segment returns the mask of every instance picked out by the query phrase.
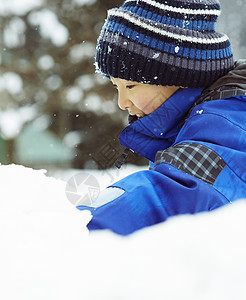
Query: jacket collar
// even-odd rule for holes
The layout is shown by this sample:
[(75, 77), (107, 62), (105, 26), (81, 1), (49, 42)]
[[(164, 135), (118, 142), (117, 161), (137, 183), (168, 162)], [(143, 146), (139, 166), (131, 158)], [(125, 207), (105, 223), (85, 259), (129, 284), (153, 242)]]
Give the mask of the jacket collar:
[(174, 93), (168, 100), (163, 103), (160, 107), (150, 114), (136, 121), (132, 124), (126, 127), (120, 134), (119, 139), (121, 145), (139, 154), (152, 161), (154, 161), (155, 155), (158, 150), (165, 149), (171, 146), (181, 128), (180, 125), (184, 120), (187, 113), (191, 107), (199, 97), (203, 90), (204, 89), (199, 89), (181, 88)]

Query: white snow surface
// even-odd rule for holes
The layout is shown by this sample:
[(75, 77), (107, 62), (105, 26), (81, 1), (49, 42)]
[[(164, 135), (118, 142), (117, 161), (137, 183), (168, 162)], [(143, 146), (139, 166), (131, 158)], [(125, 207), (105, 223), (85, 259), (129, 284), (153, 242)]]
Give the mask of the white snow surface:
[(211, 212), (173, 217), (166, 222), (139, 231), (127, 237), (121, 237), (106, 230), (88, 234), (86, 225), (90, 219), (90, 213), (78, 211), (70, 204), (65, 195), (66, 182), (46, 175), (44, 170), (36, 170), (15, 165), (1, 165), (0, 170), (0, 276), (1, 282), (0, 299), (9, 300), (52, 300), (82, 300), (103, 300), (138, 299), (193, 300), (246, 299), (246, 201), (242, 200)]

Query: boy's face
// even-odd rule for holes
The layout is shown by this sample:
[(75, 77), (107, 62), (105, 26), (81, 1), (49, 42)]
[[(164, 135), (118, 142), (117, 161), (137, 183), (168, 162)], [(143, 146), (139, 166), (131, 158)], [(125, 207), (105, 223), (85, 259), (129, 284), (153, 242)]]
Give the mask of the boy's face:
[(142, 117), (151, 113), (157, 109), (161, 105), (172, 95), (179, 89), (179, 87), (173, 86), (161, 86), (145, 84), (136, 82), (128, 81), (123, 79), (115, 78), (111, 78), (113, 85), (117, 88), (118, 92), (118, 103), (119, 107), (123, 110), (128, 110), (130, 115), (135, 115), (138, 117)]

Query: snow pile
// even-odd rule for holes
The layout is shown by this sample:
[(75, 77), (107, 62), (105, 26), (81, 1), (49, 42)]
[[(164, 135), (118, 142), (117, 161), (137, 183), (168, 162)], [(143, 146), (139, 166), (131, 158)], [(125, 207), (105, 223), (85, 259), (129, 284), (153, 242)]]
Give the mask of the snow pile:
[(0, 194), (0, 276), (1, 280), (0, 299), (9, 300), (44, 300), (89, 300), (142, 299), (191, 300), (246, 299), (246, 237), (245, 233), (246, 223), (246, 201), (241, 201), (210, 213), (174, 217), (164, 223), (143, 230), (124, 238), (107, 231), (102, 231), (88, 235), (86, 225), (90, 218), (89, 212), (79, 212), (70, 204), (65, 195), (66, 182), (45, 176), (44, 171), (36, 171), (19, 166), (0, 166), (1, 189)]
[[(245, 232), (246, 226), (246, 201), (239, 202), (210, 213), (204, 213), (191, 216), (181, 216), (175, 217), (164, 223), (143, 230), (125, 239), (118, 240), (111, 234), (101, 234), (93, 235), (94, 250), (100, 243), (100, 258), (92, 261), (96, 266), (93, 278), (93, 283), (97, 288), (99, 300), (114, 299), (132, 299), (199, 300), (216, 300), (221, 299), (225, 300), (246, 299), (246, 236)], [(90, 284), (89, 279), (86, 284)], [(90, 288), (94, 288), (91, 283)]]

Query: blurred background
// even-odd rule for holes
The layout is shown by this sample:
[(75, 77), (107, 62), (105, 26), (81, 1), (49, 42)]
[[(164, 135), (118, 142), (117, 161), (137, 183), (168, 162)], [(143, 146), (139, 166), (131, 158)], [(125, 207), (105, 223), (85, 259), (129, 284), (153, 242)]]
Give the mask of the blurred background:
[[(121, 154), (122, 150), (118, 143), (118, 135), (127, 123), (127, 113), (118, 110), (116, 90), (112, 86), (109, 81), (94, 73), (94, 57), (96, 41), (107, 14), (107, 9), (121, 5), (123, 1), (113, 0), (0, 0), (0, 50), (0, 162), (4, 164), (15, 163), (34, 168), (59, 169), (73, 168), (80, 169), (106, 169), (111, 167), (117, 157)], [(246, 23), (246, 0), (221, 0), (222, 14), (217, 25), (217, 30), (226, 33), (232, 42), (235, 59), (246, 58), (246, 37), (245, 33)], [(138, 165), (148, 164), (145, 160), (134, 154), (128, 161)]]

